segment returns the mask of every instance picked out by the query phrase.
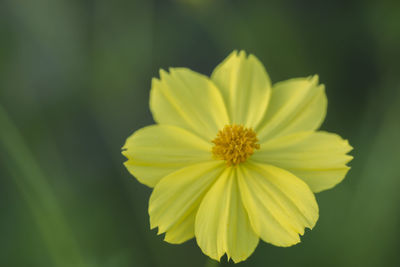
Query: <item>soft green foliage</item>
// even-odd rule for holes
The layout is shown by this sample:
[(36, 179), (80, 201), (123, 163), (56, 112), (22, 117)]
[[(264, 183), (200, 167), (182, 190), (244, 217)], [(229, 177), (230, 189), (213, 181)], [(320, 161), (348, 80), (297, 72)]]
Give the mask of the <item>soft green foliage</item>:
[(148, 108), (150, 78), (157, 76), (159, 67), (184, 66), (208, 75), (216, 64), (234, 49), (243, 49), (258, 56), (275, 82), (289, 78), (319, 74), (321, 83), (325, 84), (329, 102), (327, 119), (322, 126), (323, 130), (336, 132), (350, 140), (354, 147), (352, 167), (345, 180), (332, 191), (316, 195), (321, 210), (318, 225), (303, 237), (299, 245), (284, 249), (261, 243), (253, 255), (240, 266), (400, 266), (399, 248), (400, 158), (400, 80), (398, 74), (400, 35), (400, 1), (315, 1), (311, 2), (287, 1), (205, 1), (204, 5), (196, 1), (135, 0), (127, 1), (77, 1), (55, 0), (19, 1), (7, 0), (0, 3), (0, 119), (0, 236), (0, 266), (127, 266), (204, 266), (206, 259), (192, 240), (178, 247), (161, 241), (162, 237), (149, 230), (147, 203), (150, 191), (135, 181), (122, 165), (124, 159), (119, 149), (131, 131), (153, 123)]

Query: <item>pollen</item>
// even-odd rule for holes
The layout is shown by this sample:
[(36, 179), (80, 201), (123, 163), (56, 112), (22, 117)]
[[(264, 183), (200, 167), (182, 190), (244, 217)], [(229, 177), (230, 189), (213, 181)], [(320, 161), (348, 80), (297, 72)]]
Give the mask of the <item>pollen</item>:
[(242, 125), (227, 125), (221, 130), (217, 134), (217, 136), (212, 142), (214, 145), (212, 149), (212, 153), (215, 158), (225, 160), (228, 166), (237, 165), (245, 161), (253, 154), (255, 150), (260, 148), (256, 134), (251, 128), (246, 128)]

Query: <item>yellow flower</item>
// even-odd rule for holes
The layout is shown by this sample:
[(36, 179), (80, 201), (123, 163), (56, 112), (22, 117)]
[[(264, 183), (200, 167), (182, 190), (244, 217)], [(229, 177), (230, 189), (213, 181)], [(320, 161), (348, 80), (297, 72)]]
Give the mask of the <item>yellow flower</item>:
[(271, 86), (270, 79), (262, 64), (255, 56), (233, 51), (213, 72), (210, 78), (185, 68), (171, 68), (168, 72), (160, 70), (160, 79), (153, 79), (150, 100), (150, 108), (157, 124), (140, 129), (128, 138), (122, 152), (128, 159), (124, 165), (141, 183), (154, 188), (149, 203), (150, 224), (152, 229), (158, 227), (158, 234), (165, 233), (165, 242), (178, 244), (195, 237), (198, 245), (205, 254), (218, 261), (225, 254), (235, 262), (243, 261), (251, 255), (257, 246), (259, 239), (277, 246), (287, 247), (298, 243), (306, 228), (313, 228), (318, 218), (318, 207), (313, 193), (332, 188), (344, 178), (349, 169), (346, 165), (353, 157), (346, 154), (353, 148), (338, 135), (317, 130), (323, 121), (326, 113), (327, 101), (323, 85), (318, 85), (318, 76), (290, 79)]

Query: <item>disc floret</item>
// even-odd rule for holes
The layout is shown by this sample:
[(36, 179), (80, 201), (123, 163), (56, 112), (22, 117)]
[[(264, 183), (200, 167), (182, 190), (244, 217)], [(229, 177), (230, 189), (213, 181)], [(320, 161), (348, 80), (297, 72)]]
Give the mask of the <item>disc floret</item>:
[(242, 125), (232, 124), (234, 125), (227, 125), (221, 130), (217, 134), (217, 136), (212, 142), (214, 145), (212, 149), (212, 153), (215, 158), (225, 160), (228, 166), (237, 165), (245, 161), (253, 154), (255, 150), (260, 148), (256, 134), (251, 128), (247, 128)]

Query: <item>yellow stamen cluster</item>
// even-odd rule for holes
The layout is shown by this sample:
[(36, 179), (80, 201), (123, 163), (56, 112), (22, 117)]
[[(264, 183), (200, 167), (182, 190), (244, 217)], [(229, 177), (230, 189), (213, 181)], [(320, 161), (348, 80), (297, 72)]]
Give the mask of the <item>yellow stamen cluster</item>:
[(240, 163), (245, 162), (247, 158), (253, 154), (255, 149), (259, 149), (261, 145), (257, 144), (258, 140), (254, 131), (250, 128), (246, 128), (242, 125), (237, 125), (226, 125), (223, 129), (219, 131), (216, 138), (211, 142), (215, 144), (212, 149), (212, 152), (215, 158), (225, 160), (228, 166), (236, 165)]

